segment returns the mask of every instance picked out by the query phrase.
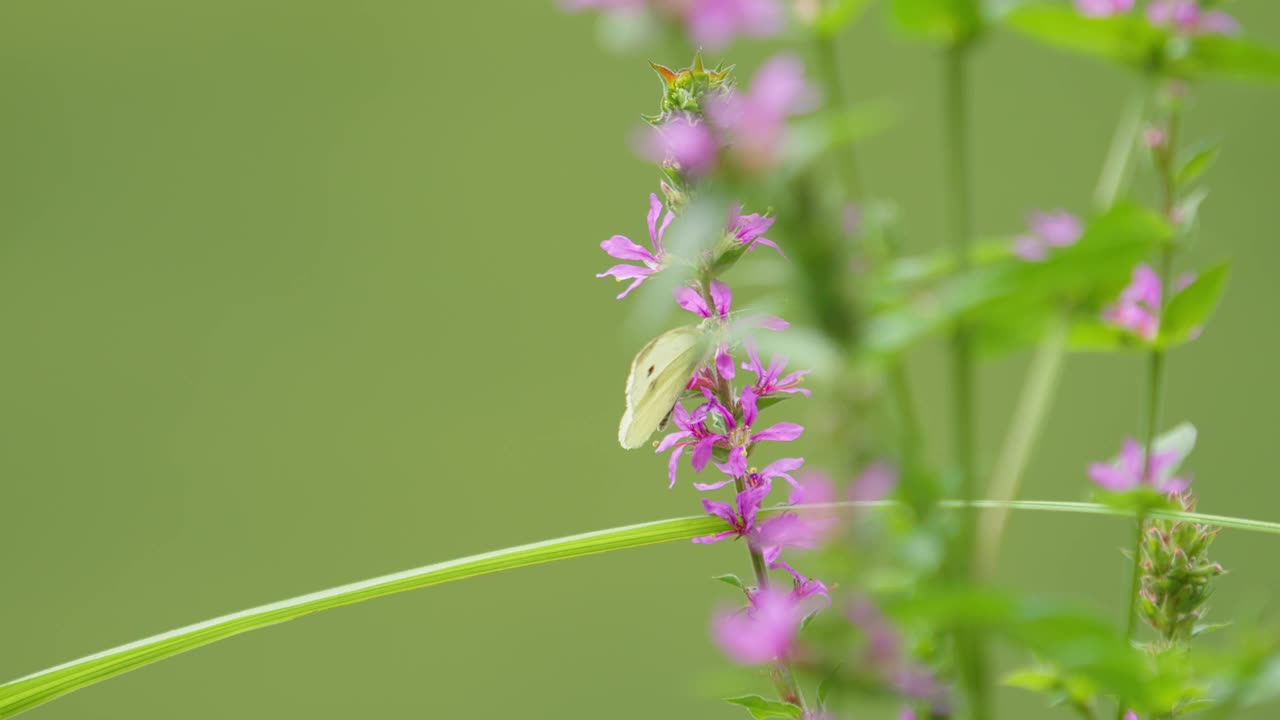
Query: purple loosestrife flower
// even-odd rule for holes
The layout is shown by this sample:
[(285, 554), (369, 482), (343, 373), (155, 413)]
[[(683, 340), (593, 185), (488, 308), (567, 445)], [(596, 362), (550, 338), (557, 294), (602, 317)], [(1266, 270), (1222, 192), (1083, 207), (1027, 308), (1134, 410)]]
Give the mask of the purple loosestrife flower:
[(1014, 242), (1014, 252), (1018, 257), (1030, 261), (1041, 261), (1045, 259), (1050, 248), (1070, 246), (1078, 241), (1082, 233), (1081, 223), (1074, 215), (1062, 210), (1048, 212), (1036, 211), (1031, 214), (1028, 221), (1029, 232), (1016, 238)]
[(1153, 25), (1159, 27), (1171, 27), (1177, 32), (1187, 35), (1234, 35), (1240, 32), (1239, 22), (1230, 14), (1220, 10), (1203, 10), (1195, 0), (1152, 0), (1147, 9), (1147, 19)]
[(725, 429), (723, 434), (714, 433), (703, 439), (695, 450), (693, 460), (696, 471), (701, 469), (698, 465), (700, 453), (709, 458), (714, 445), (730, 448), (727, 470), (736, 477), (741, 476), (746, 472), (748, 449), (757, 443), (766, 441), (789, 442), (798, 438), (803, 432), (804, 428), (798, 424), (786, 422), (775, 424), (759, 431), (754, 431), (753, 426), (758, 418), (758, 408), (755, 395), (750, 387), (742, 391), (739, 401), (742, 416), (738, 419), (707, 391), (703, 390), (711, 410), (721, 416)]
[(755, 532), (755, 518), (762, 502), (772, 489), (766, 485), (755, 488), (749, 488), (737, 494), (733, 504), (715, 501), (704, 498), (701, 503), (707, 513), (725, 520), (730, 525), (729, 529), (709, 536), (695, 537), (692, 542), (699, 544), (708, 544), (735, 537), (742, 537)]
[(789, 473), (800, 468), (804, 463), (804, 458), (783, 458), (769, 464), (762, 469), (751, 468), (746, 470), (744, 474), (735, 475), (735, 468), (726, 463), (717, 463), (716, 467), (729, 477), (716, 483), (694, 483), (694, 487), (700, 491), (708, 491), (715, 490), (735, 481), (739, 477), (743, 477), (746, 488), (754, 488), (763, 485), (771, 485), (773, 478), (782, 478), (795, 487), (799, 486), (796, 480)]
[(732, 155), (744, 170), (755, 173), (762, 172), (773, 165), (783, 138), (785, 120), (790, 116), (812, 110), (817, 105), (817, 93), (805, 80), (803, 63), (796, 57), (789, 55), (778, 55), (766, 62), (753, 79), (751, 90), (747, 93), (737, 92), (709, 99), (707, 106), (707, 113), (712, 122), (729, 136)]
[[(679, 461), (685, 449), (691, 446), (695, 448), (693, 464), (695, 470), (701, 470), (710, 457), (715, 437), (705, 425), (705, 420), (710, 407), (706, 405), (699, 406), (691, 413), (678, 403), (673, 407), (672, 422), (678, 430), (665, 436), (656, 447), (657, 454), (672, 450), (668, 465), (669, 488), (674, 488)], [(711, 443), (706, 445), (705, 453), (700, 458), (697, 450), (703, 446), (703, 440), (711, 439)]]
[(677, 12), (683, 17), (687, 33), (694, 44), (714, 50), (722, 48), (739, 36), (768, 37), (781, 32), (783, 16), (776, 0), (665, 0), (665, 4), (678, 8)]
[(1137, 715), (1134, 711), (1130, 710), (1124, 714), (1124, 720), (1139, 720)]
[[(708, 293), (713, 307), (708, 307), (707, 300), (699, 292), (687, 287), (674, 288), (673, 294), (678, 305), (684, 309), (706, 319), (716, 318), (723, 325), (727, 325), (732, 303), (732, 293), (726, 284), (718, 280), (712, 280), (709, 285)], [(734, 362), (726, 342), (720, 342), (715, 353), (715, 365), (717, 372), (722, 378), (731, 379), (735, 376)]]
[(1075, 0), (1075, 5), (1079, 13), (1088, 17), (1108, 17), (1129, 12), (1134, 6), (1134, 0)]
[(785, 258), (785, 255), (777, 244), (763, 235), (774, 225), (775, 218), (761, 215), (757, 213), (742, 216), (740, 204), (731, 207), (727, 232), (743, 245), (748, 250), (760, 245), (771, 247)]
[(719, 613), (712, 619), (712, 637), (723, 652), (733, 660), (744, 665), (759, 665), (790, 656), (804, 613), (801, 602), (790, 592), (777, 588), (766, 588), (750, 596), (751, 603), (746, 609), (728, 613)]
[[(1132, 490), (1141, 486), (1151, 487), (1162, 493), (1181, 493), (1191, 484), (1186, 478), (1171, 477), (1171, 466), (1178, 456), (1176, 451), (1157, 452), (1153, 454), (1147, 464), (1143, 446), (1134, 438), (1125, 438), (1119, 459), (1113, 463), (1092, 463), (1087, 470), (1090, 479), (1105, 490), (1116, 492)], [(1144, 465), (1148, 465), (1146, 476), (1143, 477)]]
[(886, 462), (874, 462), (866, 467), (854, 480), (849, 487), (847, 496), (849, 500), (857, 502), (870, 502), (882, 500), (888, 496), (897, 485), (899, 478), (897, 469)]
[(750, 388), (756, 397), (765, 397), (775, 394), (800, 394), (808, 398), (812, 393), (807, 389), (799, 387), (801, 380), (810, 370), (796, 371), (783, 376), (787, 363), (786, 357), (773, 356), (767, 369), (762, 363), (756, 344), (748, 338), (743, 342), (748, 358), (747, 362), (742, 363), (742, 369), (750, 371), (756, 375), (756, 381)]
[[(1130, 283), (1122, 292), (1117, 302), (1104, 308), (1103, 319), (1108, 324), (1132, 332), (1149, 341), (1154, 340), (1159, 332), (1159, 317), (1163, 293), (1162, 281), (1150, 266), (1143, 264), (1134, 269)], [(1194, 273), (1185, 273), (1177, 278), (1174, 284), (1175, 294), (1195, 280)]]
[(622, 299), (639, 286), (652, 275), (661, 270), (665, 254), (662, 243), (663, 234), (674, 218), (674, 214), (669, 209), (659, 222), (659, 218), (662, 214), (663, 206), (656, 194), (650, 193), (650, 208), (647, 219), (652, 251), (639, 245), (622, 235), (615, 235), (601, 243), (601, 248), (610, 256), (621, 260), (640, 261), (642, 265), (623, 264), (615, 265), (596, 277), (614, 276), (618, 281), (629, 280), (633, 281), (616, 299)]
[(667, 168), (672, 168), (692, 176), (705, 176), (716, 168), (719, 147), (718, 142), (708, 125), (689, 115), (680, 115), (658, 125), (645, 128), (636, 144), (638, 155)]

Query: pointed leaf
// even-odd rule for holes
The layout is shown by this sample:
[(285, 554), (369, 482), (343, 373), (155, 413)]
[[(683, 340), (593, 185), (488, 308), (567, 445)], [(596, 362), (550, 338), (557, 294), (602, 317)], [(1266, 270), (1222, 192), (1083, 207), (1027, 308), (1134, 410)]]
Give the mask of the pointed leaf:
[(1201, 150), (1193, 155), (1178, 171), (1176, 179), (1177, 186), (1185, 187), (1197, 181), (1217, 158), (1220, 148), (1216, 145), (1212, 145)]
[(1194, 281), (1175, 295), (1170, 301), (1163, 318), (1158, 342), (1161, 347), (1175, 346), (1195, 339), (1220, 301), (1230, 275), (1229, 263), (1223, 263), (1200, 273)]
[(757, 695), (747, 695), (739, 697), (725, 699), (726, 702), (743, 707), (757, 720), (764, 720), (772, 718), (800, 718), (803, 710), (796, 705), (768, 700)]

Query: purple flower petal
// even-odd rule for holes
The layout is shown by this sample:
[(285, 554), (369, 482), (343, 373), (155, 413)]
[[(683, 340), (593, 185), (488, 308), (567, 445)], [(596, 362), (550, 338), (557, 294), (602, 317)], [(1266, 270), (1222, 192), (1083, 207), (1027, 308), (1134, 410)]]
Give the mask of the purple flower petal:
[(692, 288), (686, 287), (673, 288), (673, 295), (677, 303), (681, 308), (705, 318), (710, 317), (710, 312), (702, 295)]
[(779, 442), (788, 442), (796, 439), (803, 433), (804, 427), (794, 423), (785, 422), (776, 424), (757, 433), (753, 434), (751, 438), (752, 442), (774, 441)]
[(730, 311), (732, 303), (732, 294), (728, 285), (718, 280), (712, 280), (710, 283), (709, 292), (711, 299), (715, 306), (715, 310), (719, 318), (724, 319)]
[(610, 256), (618, 259), (639, 261), (656, 264), (657, 260), (649, 250), (635, 243), (625, 236), (621, 235), (615, 235), (601, 243), (600, 247)]

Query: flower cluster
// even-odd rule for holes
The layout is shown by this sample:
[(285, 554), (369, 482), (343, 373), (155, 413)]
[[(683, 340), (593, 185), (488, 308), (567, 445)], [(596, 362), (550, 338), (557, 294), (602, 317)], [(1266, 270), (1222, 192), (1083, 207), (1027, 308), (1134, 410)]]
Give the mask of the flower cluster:
[[(1159, 276), (1149, 265), (1141, 264), (1134, 269), (1130, 283), (1121, 293), (1117, 301), (1103, 309), (1103, 320), (1110, 325), (1131, 332), (1148, 341), (1153, 341), (1159, 333), (1163, 294), (1163, 284)], [(1196, 276), (1190, 272), (1178, 277), (1174, 283), (1175, 294), (1194, 282)]]
[(1050, 249), (1074, 245), (1081, 237), (1082, 227), (1078, 218), (1063, 210), (1049, 212), (1037, 211), (1032, 213), (1028, 220), (1028, 232), (1017, 237), (1014, 242), (1014, 254), (1023, 259), (1034, 262), (1046, 260)]
[[(1151, 0), (1146, 7), (1146, 18), (1153, 26), (1171, 29), (1182, 35), (1234, 35), (1240, 32), (1239, 22), (1231, 15), (1221, 10), (1204, 8), (1197, 0)], [(1127, 14), (1135, 8), (1135, 0), (1076, 0), (1075, 4), (1080, 13), (1088, 17), (1102, 18)]]
[[(1208, 558), (1208, 548), (1219, 533), (1219, 528), (1186, 521), (1158, 519), (1152, 522), (1140, 547), (1140, 559), (1142, 574), (1139, 599), (1142, 615), (1151, 627), (1159, 633), (1166, 643), (1186, 642), (1190, 640), (1207, 611), (1206, 602), (1210, 594), (1209, 581), (1225, 572), (1222, 566)], [(1194, 512), (1196, 502), (1189, 492), (1176, 497), (1185, 512)]]
[(711, 49), (719, 49), (729, 44), (737, 37), (768, 37), (778, 34), (783, 26), (783, 15), (777, 0), (561, 0), (562, 7), (570, 12), (592, 9), (608, 13), (623, 21), (634, 20), (637, 15), (651, 14), (661, 19), (681, 25), (693, 44)]
[[(776, 166), (785, 137), (786, 121), (792, 116), (809, 112), (817, 105), (818, 94), (805, 77), (803, 63), (792, 55), (778, 55), (767, 61), (756, 74), (748, 91), (738, 90), (722, 78), (713, 75), (713, 81), (700, 85), (692, 81), (706, 71), (697, 57), (692, 68), (678, 71), (657, 68), (667, 88), (664, 113), (651, 119), (652, 126), (638, 142), (640, 153), (646, 158), (662, 164), (668, 171), (686, 177), (701, 177), (713, 172), (724, 163), (749, 174), (758, 174)], [(690, 84), (703, 90), (696, 98), (676, 104), (670, 101), (671, 94)]]

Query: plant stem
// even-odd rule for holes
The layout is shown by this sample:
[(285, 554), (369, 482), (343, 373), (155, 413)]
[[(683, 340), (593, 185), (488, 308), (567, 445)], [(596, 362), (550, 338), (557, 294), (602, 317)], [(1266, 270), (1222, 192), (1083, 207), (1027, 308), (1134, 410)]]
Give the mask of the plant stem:
[[(1067, 347), (1070, 317), (1064, 313), (1041, 340), (1019, 395), (1016, 411), (1001, 447), (989, 494), (998, 500), (1009, 501), (1015, 499), (1033, 449), (1039, 438), (1061, 375), (1060, 369)], [(1145, 84), (1127, 102), (1112, 138), (1094, 193), (1096, 211), (1107, 211), (1113, 206), (1131, 176), (1129, 171), (1140, 128), (1148, 90)], [(976, 560), (981, 577), (990, 578), (994, 573), (1008, 513), (1008, 508), (1000, 507), (983, 514), (980, 519), (978, 556)]]
[[(1042, 338), (1030, 366), (989, 486), (989, 497), (998, 502), (1008, 502), (1016, 497), (1022, 475), (1051, 404), (1059, 378), (1066, 347), (1070, 320), (1068, 311), (1064, 310), (1056, 316)], [(976, 562), (978, 576), (988, 580), (993, 576), (1008, 515), (1007, 506), (984, 511), (980, 517)]]
[[(1148, 373), (1148, 391), (1143, 464), (1141, 480), (1148, 483), (1151, 478), (1151, 466), (1155, 442), (1158, 432), (1162, 408), (1165, 367), (1165, 353), (1159, 342), (1159, 330), (1157, 329), (1156, 346), (1151, 350)], [(1162, 208), (1166, 220), (1173, 220), (1177, 196), (1176, 167), (1179, 112), (1176, 102), (1169, 114), (1163, 147), (1156, 150), (1156, 161), (1162, 192)], [(1141, 584), (1140, 550), (1146, 528), (1147, 512), (1140, 511), (1137, 518), (1130, 583), (1128, 614), (1126, 626), (1126, 639), (1132, 643), (1137, 631), (1139, 599)], [(1172, 293), (1171, 280), (1174, 246), (1171, 242), (1161, 250), (1159, 274), (1160, 281), (1160, 302), (1156, 312), (1158, 329)], [(1117, 708), (1117, 720), (1123, 720), (1124, 708)]]
[[(951, 248), (958, 274), (967, 273), (971, 265), (972, 215), (971, 171), (968, 137), (967, 94), (967, 76), (970, 45), (968, 41), (957, 41), (946, 50), (943, 119), (945, 132), (944, 145)], [(976, 449), (975, 379), (971, 328), (962, 320), (957, 323), (952, 340), (951, 364), (953, 443), (961, 497), (967, 502), (977, 498), (975, 459)], [(971, 717), (975, 720), (985, 720), (991, 716), (985, 647), (980, 633), (964, 629), (955, 635), (960, 671)], [(973, 581), (973, 553), (976, 535), (976, 517), (970, 513), (960, 520), (960, 534), (949, 564), (954, 579), (963, 583)]]
[[(791, 670), (787, 663), (780, 659), (775, 664), (771, 674), (781, 700), (798, 706), (803, 710), (805, 706), (804, 698)], [(747, 546), (757, 583), (758, 592), (769, 588), (769, 581), (766, 564), (762, 553), (758, 547), (748, 542)], [(740, 477), (735, 479), (735, 487), (738, 494), (745, 491), (746, 487), (744, 479)]]
[[(837, 112), (847, 110), (847, 102), (840, 70), (837, 50), (834, 39), (828, 35), (815, 33), (814, 38), (814, 45), (824, 90), (829, 106)], [(839, 155), (841, 172), (844, 189), (849, 197), (860, 197), (863, 192), (855, 149), (851, 143), (846, 143), (844, 150)]]

